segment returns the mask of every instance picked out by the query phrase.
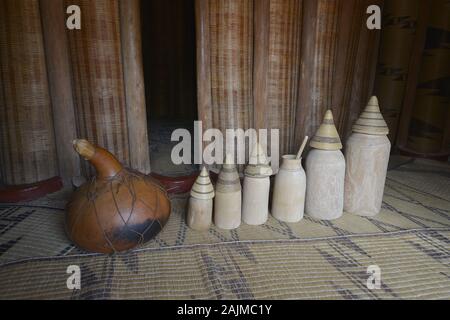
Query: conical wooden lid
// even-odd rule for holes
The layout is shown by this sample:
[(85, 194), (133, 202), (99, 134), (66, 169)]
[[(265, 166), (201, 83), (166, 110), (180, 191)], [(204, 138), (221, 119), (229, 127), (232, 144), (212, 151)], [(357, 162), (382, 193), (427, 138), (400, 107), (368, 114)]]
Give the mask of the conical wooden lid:
[(232, 192), (241, 190), (241, 186), (239, 176), (231, 154), (226, 154), (226, 158), (219, 175), (216, 185), (216, 192)]
[(258, 142), (254, 147), (249, 159), (249, 163), (245, 170), (245, 174), (250, 176), (261, 177), (271, 176), (273, 172), (265, 153), (261, 145)]
[(353, 132), (368, 134), (373, 135), (387, 135), (389, 131), (388, 127), (380, 111), (377, 96), (372, 96), (369, 101), (366, 107), (358, 119), (355, 123), (353, 127)]
[(193, 185), (190, 194), (191, 196), (197, 199), (208, 200), (213, 198), (215, 194), (213, 186), (210, 179), (209, 174), (206, 168), (207, 167), (203, 167), (200, 174)]
[(338, 150), (342, 149), (342, 146), (339, 135), (334, 124), (333, 117), (331, 110), (327, 110), (322, 123), (317, 131), (315, 135), (311, 140), (310, 145), (313, 148), (324, 150)]

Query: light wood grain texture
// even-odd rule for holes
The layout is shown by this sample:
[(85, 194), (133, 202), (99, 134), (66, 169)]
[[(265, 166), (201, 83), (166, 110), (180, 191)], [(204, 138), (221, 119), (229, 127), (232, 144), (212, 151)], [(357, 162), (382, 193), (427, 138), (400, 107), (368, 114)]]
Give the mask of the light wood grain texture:
[(59, 172), (65, 187), (72, 187), (72, 177), (80, 176), (80, 163), (79, 158), (73, 151), (71, 141), (77, 138), (76, 126), (75, 107), (73, 96), (71, 76), (71, 71), (65, 20), (66, 19), (64, 1), (62, 0), (40, 0), (40, 7), (44, 38), (47, 69), (52, 105), (52, 109), (54, 122), (55, 138), (58, 160)]
[(331, 220), (341, 217), (343, 213), (344, 185), (345, 175), (345, 160), (341, 150), (335, 150), (333, 151), (327, 150), (312, 149), (309, 153), (306, 160), (306, 172), (307, 176), (305, 213), (316, 219)]
[(50, 99), (40, 15), (38, 0), (6, 0), (0, 2), (0, 76), (1, 82), (0, 89), (1, 93), (0, 98), (0, 170), (5, 184), (12, 185), (31, 183), (51, 178), (58, 175), (58, 167)]
[(352, 133), (348, 139), (345, 151), (346, 167), (344, 201), (344, 210), (349, 213), (366, 216), (375, 216), (380, 212), (381, 208), (390, 151), (390, 143), (388, 138), (384, 135), (372, 135), (357, 133)]
[(142, 57), (142, 45), (140, 15), (140, 0), (120, 0), (120, 31), (121, 37), (125, 91), (126, 108), (130, 156), (130, 163), (131, 167), (141, 172), (146, 174), (150, 173), (149, 140), (148, 140), (146, 107), (143, 70)]

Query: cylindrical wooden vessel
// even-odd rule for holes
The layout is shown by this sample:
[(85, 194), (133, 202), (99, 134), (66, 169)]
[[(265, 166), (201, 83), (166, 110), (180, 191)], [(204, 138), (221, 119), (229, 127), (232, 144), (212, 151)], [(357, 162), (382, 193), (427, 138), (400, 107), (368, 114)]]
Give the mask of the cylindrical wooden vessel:
[(214, 204), (214, 222), (217, 227), (223, 229), (234, 229), (240, 226), (241, 220), (241, 214), (242, 194), (240, 180), (235, 166), (232, 162), (231, 156), (227, 155), (226, 161), (222, 168), (217, 181), (216, 186)]
[(255, 147), (249, 160), (250, 164), (246, 167), (245, 172), (243, 196), (242, 219), (246, 224), (253, 225), (258, 225), (263, 224), (267, 221), (268, 217), (269, 194), (270, 190), (270, 175), (272, 174), (272, 170), (268, 163), (266, 156), (261, 146), (258, 143)]
[(242, 219), (246, 224), (253, 225), (259, 225), (263, 224), (267, 221), (268, 217), (269, 195), (270, 185), (270, 181), (269, 176), (261, 177), (252, 177), (246, 175), (244, 179), (243, 195)]
[(330, 220), (339, 218), (343, 213), (344, 177), (345, 179), (345, 160), (341, 150), (320, 150), (314, 149), (309, 152), (306, 162), (307, 181), (306, 194), (306, 201), (305, 210), (307, 214), (317, 219)]
[(297, 160), (295, 155), (284, 155), (282, 158), (282, 164), (275, 178), (272, 201), (272, 208), (271, 213), (276, 219), (287, 222), (297, 222), (303, 218), (304, 212), (306, 185), (306, 176), (301, 164), (301, 158)]
[(212, 222), (213, 200), (215, 193), (208, 172), (204, 166), (192, 187), (189, 200), (186, 220), (189, 227), (195, 230), (202, 231), (208, 230), (210, 227)]
[(66, 207), (66, 215), (65, 226), (68, 237), (78, 246), (88, 251), (104, 253), (110, 253), (127, 250), (150, 240), (159, 233), (169, 218), (170, 212), (170, 202), (164, 189), (156, 180), (151, 177), (123, 167), (114, 156), (103, 148), (93, 146), (85, 140), (75, 140), (74, 145), (77, 152), (91, 163), (97, 171), (96, 177), (87, 182), (74, 192)]
[(192, 197), (189, 200), (189, 204), (187, 216), (187, 223), (189, 227), (195, 230), (200, 231), (204, 231), (209, 229), (211, 225), (212, 221), (213, 203), (213, 199), (199, 199)]
[(379, 213), (381, 209), (383, 195), (391, 144), (388, 138), (384, 135), (372, 135), (357, 133), (352, 133), (347, 141), (345, 149), (346, 169), (345, 184), (344, 211), (355, 214), (366, 216), (373, 216)]
[(386, 123), (380, 111), (377, 98), (374, 95), (370, 100), (367, 106), (353, 127), (353, 132), (347, 141), (345, 150), (346, 168), (344, 202), (344, 210), (350, 213), (367, 216), (373, 216), (379, 213), (381, 209), (382, 201), (391, 145), (387, 135), (389, 131)]
[(343, 214), (344, 182), (345, 176), (345, 160), (341, 150), (342, 146), (339, 136), (335, 127), (331, 110), (328, 110), (325, 114), (324, 120), (309, 145), (313, 148), (309, 153), (306, 162), (306, 172), (307, 178), (306, 197), (305, 212), (316, 219), (330, 220), (338, 218)]

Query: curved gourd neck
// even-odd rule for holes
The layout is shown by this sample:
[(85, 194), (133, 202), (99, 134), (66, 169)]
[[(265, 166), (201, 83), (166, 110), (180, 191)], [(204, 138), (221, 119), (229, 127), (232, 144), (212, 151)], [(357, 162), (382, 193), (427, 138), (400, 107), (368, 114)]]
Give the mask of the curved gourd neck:
[(76, 151), (93, 165), (96, 170), (97, 174), (97, 178), (104, 179), (112, 178), (118, 174), (123, 168), (122, 164), (109, 152), (105, 149), (94, 145), (85, 140), (74, 140), (74, 146)]

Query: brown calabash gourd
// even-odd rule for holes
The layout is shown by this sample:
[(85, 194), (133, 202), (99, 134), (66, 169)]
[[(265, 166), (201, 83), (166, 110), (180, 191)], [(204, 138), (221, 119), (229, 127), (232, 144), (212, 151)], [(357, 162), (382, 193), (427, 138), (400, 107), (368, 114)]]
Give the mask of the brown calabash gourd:
[(170, 201), (165, 190), (156, 180), (151, 177), (124, 167), (111, 153), (101, 147), (95, 146), (85, 140), (74, 140), (74, 149), (95, 167), (97, 175), (74, 192), (66, 207), (65, 227), (68, 237), (79, 247), (90, 252), (109, 253), (124, 251), (131, 249), (150, 240), (160, 232), (170, 216)]

